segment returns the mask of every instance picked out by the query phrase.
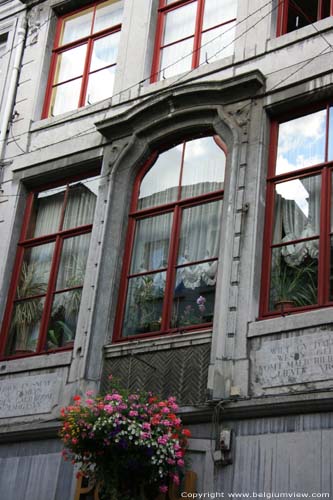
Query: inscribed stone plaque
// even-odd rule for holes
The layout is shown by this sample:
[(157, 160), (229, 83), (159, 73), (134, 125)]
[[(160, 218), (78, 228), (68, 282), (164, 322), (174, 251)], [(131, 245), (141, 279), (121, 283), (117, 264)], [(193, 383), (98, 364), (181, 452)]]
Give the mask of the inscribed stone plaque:
[(56, 374), (44, 374), (44, 375), (21, 377), (0, 381), (0, 418), (4, 418), (36, 414), (46, 413), (50, 412), (57, 398), (59, 389), (59, 381)]
[(316, 332), (318, 333), (263, 342), (259, 349), (253, 352), (252, 360), (254, 382), (263, 388), (274, 387), (326, 380), (333, 378), (333, 332)]

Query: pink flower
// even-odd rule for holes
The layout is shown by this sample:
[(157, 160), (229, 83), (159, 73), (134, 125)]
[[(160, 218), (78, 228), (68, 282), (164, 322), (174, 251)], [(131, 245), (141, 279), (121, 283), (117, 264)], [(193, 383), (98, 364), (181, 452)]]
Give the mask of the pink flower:
[(86, 399), (86, 404), (89, 405), (93, 405), (94, 403), (95, 402), (91, 399)]
[(147, 422), (144, 422), (142, 425), (142, 429), (145, 430), (149, 430), (147, 431), (151, 430), (151, 424)]
[(159, 491), (162, 493), (166, 493), (168, 490), (168, 486), (164, 485), (160, 485), (162, 486), (159, 486)]
[(93, 390), (89, 390), (87, 391), (86, 392), (87, 397), (88, 396), (92, 396), (94, 391)]
[(76, 445), (78, 443), (78, 439), (76, 438), (72, 438), (71, 442), (72, 440), (72, 444)]
[(171, 477), (174, 484), (179, 485), (180, 481), (179, 476), (176, 474), (171, 474)]
[(111, 405), (109, 404), (104, 406), (104, 410), (108, 413), (110, 413), (110, 414), (114, 412), (114, 407)]
[(185, 463), (183, 459), (179, 459), (178, 461), (177, 459), (177, 465), (181, 467), (182, 467), (186, 464)]
[(170, 413), (170, 412), (169, 408), (165, 407), (164, 406), (161, 410), (161, 413), (166, 414)]
[(130, 412), (129, 410), (129, 415), (130, 417), (134, 417), (138, 416), (138, 412), (133, 410), (131, 410)]

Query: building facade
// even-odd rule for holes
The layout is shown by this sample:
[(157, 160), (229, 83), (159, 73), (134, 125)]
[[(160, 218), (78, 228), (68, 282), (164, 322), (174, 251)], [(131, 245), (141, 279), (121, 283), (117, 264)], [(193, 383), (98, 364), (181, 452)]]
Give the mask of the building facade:
[(8, 500), (74, 499), (76, 481), (71, 464), (63, 462), (58, 434), (60, 409), (69, 403), (74, 394), (105, 389), (110, 372), (129, 388), (151, 390), (163, 396), (175, 395), (181, 405), (182, 417), (192, 431), (189, 448), (192, 469), (197, 475), (197, 493), (215, 493), (306, 493), (313, 497), (333, 493), (332, 464), (333, 439), (332, 386), (333, 371), (332, 204), (332, 193), (333, 1), (308, 2), (297, 0), (116, 0), (90, 2), (83, 0), (11, 0), (0, 3), (1, 110), (0, 273), (0, 462), (0, 496)]

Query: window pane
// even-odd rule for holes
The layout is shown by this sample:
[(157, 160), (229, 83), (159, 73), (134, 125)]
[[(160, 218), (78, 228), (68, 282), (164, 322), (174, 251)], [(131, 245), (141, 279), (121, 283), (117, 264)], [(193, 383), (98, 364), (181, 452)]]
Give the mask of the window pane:
[(158, 206), (177, 200), (178, 196), (178, 191), (183, 145), (179, 145), (165, 152), (160, 154), (154, 164), (141, 181), (138, 205), (138, 209), (149, 208), (147, 207)]
[(320, 226), (320, 195), (321, 181), (320, 176), (306, 177), (308, 178), (297, 179), (278, 184), (276, 185), (274, 230), (273, 241), (275, 243), (285, 242), (314, 236), (319, 234)]
[(59, 83), (81, 76), (83, 73), (85, 61), (87, 45), (84, 44), (64, 52), (58, 55), (57, 62), (56, 71), (54, 80), (54, 84)]
[(193, 2), (171, 11), (165, 15), (165, 22), (164, 33), (163, 46), (176, 41), (180, 40), (189, 36), (193, 36), (195, 31), (195, 26), (197, 7), (197, 2)]
[(94, 42), (92, 57), (90, 68), (91, 72), (104, 67), (115, 63), (117, 58), (119, 40), (120, 36), (120, 32), (118, 32), (99, 39)]
[(208, 137), (187, 142), (185, 146), (185, 150), (183, 170), (182, 181), (182, 199), (195, 196), (214, 191), (223, 189), (224, 184), (225, 166), (226, 157), (223, 151), (216, 143), (212, 137)]
[(60, 220), (64, 197), (65, 188), (63, 185), (62, 187), (40, 192), (35, 199), (29, 225), (29, 228), (27, 234), (27, 238), (34, 238), (48, 234), (56, 233), (59, 230)]
[(122, 22), (123, 10), (123, 2), (119, 1), (109, 0), (111, 1), (104, 2), (98, 5), (96, 9), (96, 13), (94, 25), (94, 33), (102, 30), (119, 24)]
[(330, 162), (333, 158), (333, 107), (330, 107), (329, 110), (329, 128), (328, 147), (328, 159)]
[(325, 160), (326, 113), (326, 109), (280, 124), (279, 130), (278, 149), (276, 168), (276, 173), (281, 174), (321, 163)]
[(234, 52), (234, 44), (236, 23), (232, 22), (215, 29), (209, 31), (202, 34), (200, 56), (200, 64), (203, 64), (207, 59), (210, 63), (225, 57), (231, 56)]
[(47, 289), (54, 247), (54, 243), (47, 244), (41, 245), (26, 250), (24, 254), (24, 258), (20, 273), (19, 281), (16, 292), (16, 298), (20, 299), (45, 294)]
[(166, 273), (162, 272), (146, 276), (142, 276), (130, 279), (128, 289), (123, 332), (124, 337), (156, 331), (159, 331), (161, 327), (161, 320), (166, 277)]
[(172, 217), (171, 213), (165, 214), (137, 221), (136, 226), (136, 231), (132, 259), (131, 274), (139, 273), (167, 267)]
[(86, 100), (86, 104), (91, 104), (95, 103), (112, 96), (113, 91), (115, 74), (116, 66), (111, 67), (89, 75), (89, 80), (87, 90)]
[(203, 29), (207, 29), (212, 27), (226, 22), (232, 19), (236, 18), (237, 10), (237, 0), (223, 0), (223, 2), (220, 0), (205, 0), (205, 5), (203, 23)]
[(95, 208), (96, 204), (97, 194), (95, 178), (80, 181), (74, 184), (70, 185), (69, 189), (64, 218), (63, 229), (67, 229), (84, 225), (91, 224), (93, 221)]
[(65, 20), (61, 37), (59, 45), (63, 45), (73, 41), (84, 37), (89, 35), (91, 31), (91, 26), (93, 15), (93, 8), (79, 12), (69, 17)]
[(214, 277), (209, 277), (207, 273), (207, 263), (184, 267), (177, 270), (173, 306), (171, 326), (174, 328), (180, 326), (187, 326), (207, 323), (213, 321), (213, 315), (215, 296), (216, 271), (217, 263), (215, 260), (215, 272)]
[[(287, 32), (291, 32), (292, 31), (308, 25), (312, 23), (317, 21), (318, 5), (318, 0), (307, 0), (299, 1), (297, 2), (289, 2)], [(298, 4), (300, 8), (297, 9)]]
[(161, 52), (161, 59), (160, 68), (161, 72), (159, 76), (160, 79), (165, 78), (169, 78), (176, 75), (191, 69), (192, 65), (193, 38), (178, 43), (169, 47), (164, 48)]
[(53, 89), (51, 100), (51, 111), (50, 115), (53, 116), (75, 109), (78, 107), (82, 79), (81, 78), (58, 86)]
[[(193, 207), (183, 209), (180, 237), (178, 259), (178, 264), (182, 264), (190, 262), (213, 258), (218, 256), (219, 238), (219, 231), (221, 223), (222, 200), (204, 204)], [(207, 272), (212, 274), (211, 279), (215, 280), (216, 263), (207, 267)]]
[(75, 337), (76, 328), (81, 298), (82, 288), (54, 295), (54, 299), (52, 307), (50, 322), (49, 321), (47, 336), (47, 349), (53, 349), (65, 346), (72, 343)]
[[(291, 255), (289, 246), (285, 246), (273, 249), (270, 291), (270, 310), (282, 310), (287, 308), (305, 306), (317, 303), (318, 263), (318, 251), (315, 252), (316, 257), (312, 257), (307, 251), (303, 252), (304, 246), (310, 244), (318, 248), (318, 240), (313, 240), (293, 245), (293, 252)], [(293, 256), (298, 255), (297, 261)]]
[(15, 304), (12, 316), (8, 343), (6, 349), (6, 355), (17, 354), (27, 352), (33, 352), (36, 350), (40, 325), (44, 304), (44, 298), (38, 298), (40, 299), (25, 300)]
[(66, 238), (63, 242), (61, 257), (58, 273), (56, 288), (58, 290), (79, 286), (83, 286), (83, 284), (88, 255), (91, 234), (90, 233), (71, 238)]

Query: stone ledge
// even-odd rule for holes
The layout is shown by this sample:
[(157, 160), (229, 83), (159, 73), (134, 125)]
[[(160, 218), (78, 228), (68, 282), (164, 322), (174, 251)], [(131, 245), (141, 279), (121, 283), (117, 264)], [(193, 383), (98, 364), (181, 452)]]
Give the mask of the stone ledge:
[(135, 341), (124, 342), (108, 345), (104, 347), (105, 355), (105, 359), (116, 357), (136, 354), (185, 347), (202, 344), (210, 343), (211, 341), (212, 331), (202, 331), (200, 332), (195, 332), (170, 335), (146, 339), (142, 339)]

